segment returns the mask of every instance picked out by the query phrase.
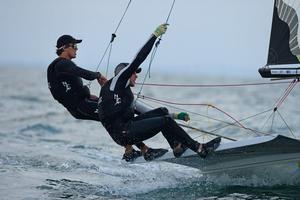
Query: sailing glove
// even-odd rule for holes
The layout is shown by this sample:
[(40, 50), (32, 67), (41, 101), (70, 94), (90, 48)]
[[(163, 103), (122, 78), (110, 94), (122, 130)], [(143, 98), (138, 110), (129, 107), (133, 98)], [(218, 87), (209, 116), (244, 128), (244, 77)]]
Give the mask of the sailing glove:
[(157, 38), (164, 34), (166, 32), (168, 24), (166, 23), (159, 25), (154, 32), (153, 35), (155, 35)]
[(189, 114), (185, 112), (182, 112), (178, 113), (174, 113), (174, 119), (177, 119), (181, 120), (186, 121), (186, 122), (190, 120)]

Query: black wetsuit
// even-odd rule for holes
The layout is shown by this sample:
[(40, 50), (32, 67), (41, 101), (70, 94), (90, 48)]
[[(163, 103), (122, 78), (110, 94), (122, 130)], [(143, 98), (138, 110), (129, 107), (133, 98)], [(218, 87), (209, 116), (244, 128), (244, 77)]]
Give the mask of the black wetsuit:
[(137, 70), (139, 66), (146, 58), (150, 52), (155, 41), (156, 37), (153, 35), (145, 44), (132, 62), (118, 73), (118, 74), (107, 82), (101, 89), (99, 100), (99, 115), (101, 122), (115, 142), (120, 145), (123, 146), (130, 144), (136, 144), (152, 137), (161, 131), (164, 136), (172, 148), (179, 142), (180, 142), (196, 152), (200, 144), (191, 138), (189, 136), (170, 116), (168, 110), (165, 108), (160, 108), (152, 110), (134, 117), (135, 111), (133, 103), (134, 103), (134, 97), (129, 84), (129, 80), (132, 74)]
[(99, 72), (94, 72), (80, 68), (75, 63), (70, 60), (59, 57), (52, 62), (49, 66), (47, 72), (48, 86), (51, 92), (53, 97), (67, 109), (75, 118), (79, 119), (94, 120), (99, 121), (98, 111), (97, 106), (98, 99), (90, 99), (90, 91), (88, 87), (83, 85), (82, 78), (89, 80), (94, 80), (101, 75)]

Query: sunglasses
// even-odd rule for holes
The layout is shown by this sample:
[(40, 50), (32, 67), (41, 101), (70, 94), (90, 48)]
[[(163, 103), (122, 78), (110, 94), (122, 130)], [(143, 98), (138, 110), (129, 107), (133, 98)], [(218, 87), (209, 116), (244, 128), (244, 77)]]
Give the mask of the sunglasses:
[(65, 45), (59, 48), (58, 49), (58, 50), (63, 49), (69, 48), (70, 47), (76, 50), (78, 49), (77, 44), (67, 44), (69, 45)]
[(78, 49), (77, 44), (71, 44), (68, 46), (74, 49)]

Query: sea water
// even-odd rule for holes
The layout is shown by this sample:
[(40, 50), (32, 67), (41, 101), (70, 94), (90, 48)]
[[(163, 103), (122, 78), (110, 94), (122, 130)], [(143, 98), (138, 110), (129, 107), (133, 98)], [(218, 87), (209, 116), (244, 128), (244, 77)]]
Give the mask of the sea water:
[[(199, 170), (173, 164), (160, 162), (150, 162), (142, 164), (132, 164), (122, 161), (123, 148), (115, 144), (100, 123), (91, 121), (76, 120), (59, 104), (52, 97), (47, 87), (46, 74), (46, 69), (20, 68), (0, 68), (0, 200), (23, 199), (136, 199), (286, 199), (300, 199), (300, 181), (290, 181), (293, 177), (275, 180), (271, 177), (267, 179), (261, 179), (254, 174), (252, 178), (242, 178), (233, 179), (224, 175), (215, 180), (205, 176)], [(215, 133), (223, 134), (236, 139), (241, 139), (255, 136), (255, 134), (244, 131), (237, 127), (228, 126), (224, 128), (224, 122), (232, 123), (236, 119), (243, 119), (274, 107), (276, 102), (285, 90), (288, 84), (240, 87), (210, 87), (178, 88), (145, 86), (142, 93), (146, 96), (175, 103), (192, 104), (213, 104), (228, 115), (210, 107), (197, 105), (191, 106), (179, 106), (175, 104), (168, 108), (172, 111), (187, 110), (191, 115), (190, 125), (210, 131), (220, 128)], [(276, 132), (289, 136), (300, 137), (299, 128), (299, 119), (300, 109), (298, 105), (300, 94), (299, 85), (292, 92), (278, 110), (285, 122), (277, 115), (273, 117), (270, 112), (240, 122), (245, 126), (269, 132)], [(261, 79), (250, 79), (227, 77), (181, 76), (177, 75), (155, 74), (147, 82), (163, 83), (198, 84), (221, 84), (261, 82)], [(145, 142), (151, 146), (169, 148), (163, 136), (160, 134)], [(187, 130), (190, 135), (201, 142), (211, 138), (195, 131)], [(98, 94), (99, 90), (97, 83), (93, 83), (91, 89), (93, 93)], [(153, 102), (148, 102), (152, 107), (163, 106)], [(292, 134), (286, 126), (285, 121), (293, 132)], [(138, 92), (139, 86), (134, 91)], [(139, 79), (143, 79), (142, 73)]]

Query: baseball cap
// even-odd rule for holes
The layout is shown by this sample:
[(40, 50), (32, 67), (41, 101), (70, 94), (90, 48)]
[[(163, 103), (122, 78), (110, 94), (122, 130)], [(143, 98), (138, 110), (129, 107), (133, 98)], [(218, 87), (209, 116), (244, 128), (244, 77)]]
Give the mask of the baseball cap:
[(75, 44), (80, 43), (83, 41), (80, 39), (76, 39), (74, 38), (70, 35), (63, 35), (58, 38), (56, 47), (59, 48), (63, 47), (64, 45), (71, 44)]
[[(119, 64), (115, 67), (115, 68), (114, 72), (115, 76), (123, 69), (128, 65), (130, 64), (128, 63), (121, 63)], [(143, 70), (140, 68), (139, 68), (134, 72), (139, 73)]]

